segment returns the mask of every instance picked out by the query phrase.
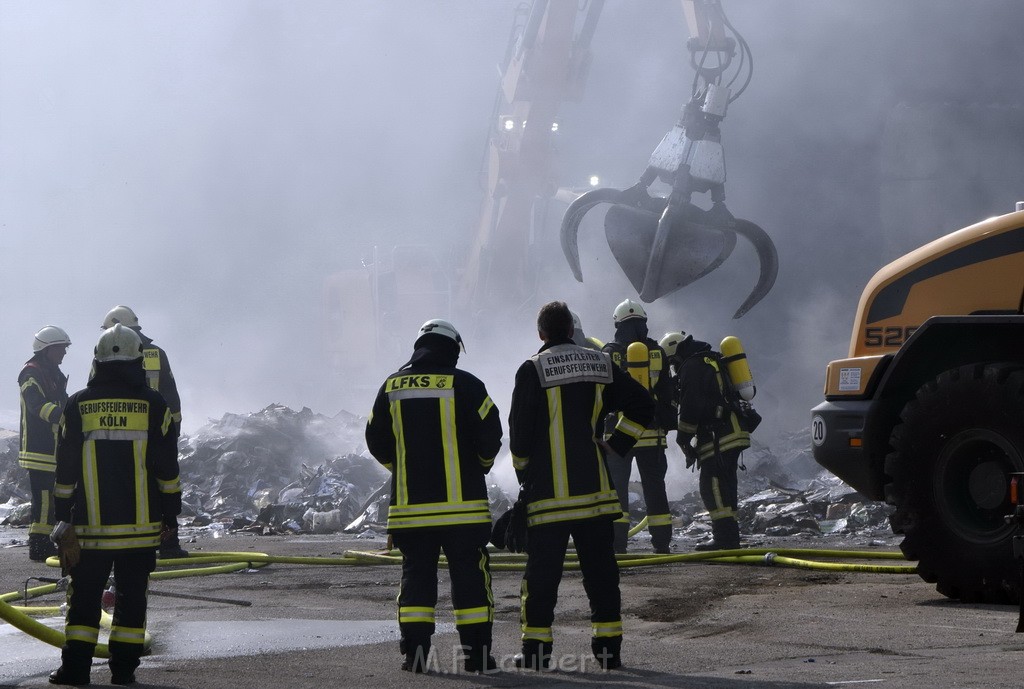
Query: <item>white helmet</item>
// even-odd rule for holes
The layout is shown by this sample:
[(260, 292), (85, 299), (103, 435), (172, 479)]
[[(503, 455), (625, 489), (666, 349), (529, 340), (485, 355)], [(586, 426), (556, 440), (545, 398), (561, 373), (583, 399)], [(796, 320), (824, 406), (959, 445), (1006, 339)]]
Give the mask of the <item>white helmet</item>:
[(103, 332), (100, 337), (95, 349), (95, 358), (97, 362), (130, 361), (143, 357), (141, 338), (135, 331), (118, 323)]
[(680, 331), (667, 333), (660, 339), (659, 344), (665, 352), (667, 357), (673, 357), (676, 353), (679, 345), (687, 341), (692, 340), (692, 336)]
[(449, 338), (455, 341), (459, 346), (462, 351), (466, 350), (461, 336), (455, 328), (449, 321), (441, 319), (431, 319), (424, 323), (419, 330), (417, 340), (424, 335), (429, 334), (438, 334)]
[(139, 328), (139, 322), (137, 317), (133, 310), (126, 306), (122, 305), (117, 305), (108, 312), (105, 317), (101, 328), (105, 330), (110, 328), (116, 324), (122, 324), (130, 328)]
[(613, 322), (617, 324), (629, 319), (638, 318), (646, 320), (647, 316), (646, 312), (640, 303), (627, 298), (617, 306), (613, 313)]
[(34, 352), (38, 352), (52, 345), (70, 345), (71, 343), (69, 336), (62, 328), (48, 324), (35, 333), (32, 348)]

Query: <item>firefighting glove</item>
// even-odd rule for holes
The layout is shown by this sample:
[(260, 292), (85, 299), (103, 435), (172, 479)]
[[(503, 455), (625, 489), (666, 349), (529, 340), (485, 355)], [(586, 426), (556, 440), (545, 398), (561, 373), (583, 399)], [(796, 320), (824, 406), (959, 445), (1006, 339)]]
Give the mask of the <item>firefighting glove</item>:
[(59, 559), (63, 572), (69, 572), (80, 562), (81, 550), (73, 525), (61, 520), (54, 528), (50, 535), (51, 541), (57, 546)]
[(686, 468), (690, 468), (694, 466), (699, 456), (696, 448), (691, 443), (693, 437), (681, 437), (677, 435), (677, 443), (680, 447), (685, 457), (685, 462)]

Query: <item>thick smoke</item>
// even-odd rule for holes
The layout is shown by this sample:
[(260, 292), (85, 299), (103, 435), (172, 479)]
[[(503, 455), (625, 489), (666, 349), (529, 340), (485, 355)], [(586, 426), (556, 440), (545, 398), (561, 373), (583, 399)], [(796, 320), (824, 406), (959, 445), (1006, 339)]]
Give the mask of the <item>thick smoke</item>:
[[(183, 397), (186, 432), (226, 412), (246, 413), (274, 402), (321, 411), (366, 413), (379, 380), (403, 361), (415, 332), (390, 333), (396, 351), (376, 358), (371, 309), (347, 314), (340, 332), (327, 328), (322, 294), (330, 275), (362, 267), (377, 246), (431, 245), (454, 283), (479, 221), (481, 165), (515, 2), (329, 1), (174, 4), (174, 11), (149, 3), (111, 2), (100, 5), (5, 5), (0, 30), (0, 305), (6, 318), (0, 364), (10, 384), (0, 403), (0, 426), (17, 422), (16, 376), (35, 330), (48, 322), (63, 326), (75, 341), (64, 365), (73, 389), (83, 386), (102, 315), (118, 302), (135, 308), (146, 332), (169, 352)], [(652, 335), (681, 328), (715, 344), (731, 333), (745, 341), (758, 385), (765, 437), (806, 426), (809, 408), (819, 401), (825, 363), (845, 355), (859, 292), (874, 270), (917, 244), (983, 217), (1007, 211), (1023, 192), (1020, 133), (1004, 125), (1011, 117), (976, 120), (984, 108), (1019, 108), (1024, 84), (1017, 1), (871, 3), (854, 0), (722, 0), (728, 15), (754, 50), (755, 70), (751, 88), (732, 105), (723, 127), (730, 210), (763, 226), (777, 242), (782, 267), (773, 293), (739, 322), (728, 318), (755, 282), (757, 262), (744, 244), (712, 275), (649, 307)], [(688, 96), (692, 79), (680, 2), (608, 0), (592, 43), (593, 57), (583, 99), (563, 104), (554, 163), (565, 186), (580, 186), (592, 173), (618, 188), (633, 184)], [(504, 415), (515, 369), (539, 345), (532, 323), (538, 305), (562, 298), (581, 314), (588, 335), (609, 339), (613, 305), (635, 294), (608, 251), (598, 212), (581, 227), (584, 284), (573, 281), (557, 247), (557, 224), (540, 230), (537, 253), (547, 263), (535, 292), (493, 309), (403, 314), (409, 323), (447, 314), (468, 337), (462, 364), (485, 380)], [(927, 123), (957, 107), (957, 126), (936, 131), (969, 149), (996, 150), (1016, 164), (982, 171), (946, 158), (945, 186), (960, 189), (955, 209), (927, 191), (906, 200), (931, 212), (910, 214), (892, 191), (908, 180), (883, 162), (898, 133), (892, 119), (902, 106)], [(329, 364), (325, 338), (339, 337), (353, 355), (340, 370)]]

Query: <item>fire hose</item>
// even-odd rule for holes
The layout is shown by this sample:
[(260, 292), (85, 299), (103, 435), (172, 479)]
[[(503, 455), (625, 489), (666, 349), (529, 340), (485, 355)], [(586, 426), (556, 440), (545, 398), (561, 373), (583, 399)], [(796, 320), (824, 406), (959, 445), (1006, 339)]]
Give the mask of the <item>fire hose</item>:
[[(659, 555), (643, 553), (620, 554), (616, 556), (620, 568), (641, 567), (678, 563), (699, 562), (718, 564), (765, 565), (838, 572), (909, 574), (917, 573), (914, 565), (871, 565), (841, 562), (823, 562), (811, 559), (905, 560), (903, 553), (892, 551), (849, 551), (845, 550), (752, 548)], [(157, 570), (150, 575), (151, 581), (226, 573), (276, 564), (323, 566), (349, 565), (354, 566), (401, 565), (401, 554), (393, 550), (372, 551), (345, 550), (342, 557), (278, 556), (252, 552), (215, 552), (195, 553), (186, 558), (158, 561), (159, 567), (191, 565), (185, 568)], [(64, 633), (31, 618), (31, 614), (54, 615), (61, 613), (60, 606), (14, 606), (8, 601), (33, 598), (58, 591), (60, 583), (47, 583), (40, 586), (0, 595), (0, 618), (33, 637), (59, 648), (65, 643)], [(527, 555), (493, 551), (490, 568), (495, 571), (516, 571), (524, 569)], [(249, 602), (230, 599), (216, 599), (188, 594), (167, 594), (174, 597), (243, 605)], [(568, 570), (580, 569), (575, 551), (568, 551), (564, 568)], [(106, 644), (96, 644), (95, 657), (110, 657)], [(100, 624), (109, 629), (110, 615), (104, 612)], [(47, 559), (48, 566), (60, 567), (56, 557)], [(151, 639), (147, 630), (145, 648), (150, 649)], [(438, 566), (447, 567), (447, 560), (442, 555)], [(644, 528), (642, 521), (635, 529)]]

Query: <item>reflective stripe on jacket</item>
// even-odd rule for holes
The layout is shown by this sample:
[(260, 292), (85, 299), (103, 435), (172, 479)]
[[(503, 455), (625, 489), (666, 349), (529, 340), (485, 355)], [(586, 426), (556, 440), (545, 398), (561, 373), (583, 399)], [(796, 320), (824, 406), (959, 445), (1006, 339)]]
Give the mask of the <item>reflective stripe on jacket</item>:
[(56, 519), (73, 523), (82, 549), (111, 550), (157, 548), (159, 543), (162, 522), (181, 513), (181, 493), (176, 442), (171, 430), (171, 414), (161, 395), (146, 386), (141, 364), (137, 361), (98, 365), (87, 388), (70, 396), (60, 425), (54, 493)]
[(485, 475), (490, 469), (501, 445), (502, 432), (499, 414), (483, 383), (473, 375), (459, 369), (429, 365), (414, 365), (389, 376), (378, 392), (366, 429), (367, 446), (372, 455), (392, 473), (392, 490), (388, 518), (388, 529), (427, 528), (491, 523)]
[(677, 372), (676, 386), (678, 398), (679, 416), (678, 432), (681, 440), (696, 436), (699, 461), (715, 456), (717, 439), (717, 452), (750, 447), (750, 435), (741, 428), (737, 415), (725, 405), (724, 390), (724, 381), (717, 361), (703, 352), (697, 352), (682, 361)]
[[(650, 387), (648, 391), (654, 400), (656, 412), (655, 418), (634, 447), (667, 447), (666, 431), (675, 429), (675, 414), (672, 406), (672, 386), (664, 351), (655, 340), (648, 338), (643, 342), (648, 350)], [(605, 345), (603, 351), (610, 355), (613, 363), (628, 373), (626, 353), (629, 345), (613, 340)]]
[(547, 343), (539, 353), (522, 364), (517, 372), (509, 420), (510, 446), (517, 475), (527, 484), (528, 526), (601, 517), (616, 518), (621, 513), (617, 494), (610, 480), (599, 443), (605, 416), (614, 410), (623, 412), (607, 441), (616, 453), (627, 454), (653, 417), (653, 402), (643, 387), (614, 365), (607, 354), (580, 347), (566, 340)]
[(27, 362), (19, 376), (20, 400), (20, 444), (18, 458), (20, 466), (26, 469), (53, 472), (56, 465), (55, 452), (58, 423), (67, 399), (67, 379), (56, 366), (39, 353)]
[(182, 416), (180, 398), (166, 352), (161, 348), (155, 345), (151, 339), (139, 332), (140, 337), (143, 343), (143, 364), (148, 385), (162, 395), (170, 410), (173, 420), (180, 425)]

